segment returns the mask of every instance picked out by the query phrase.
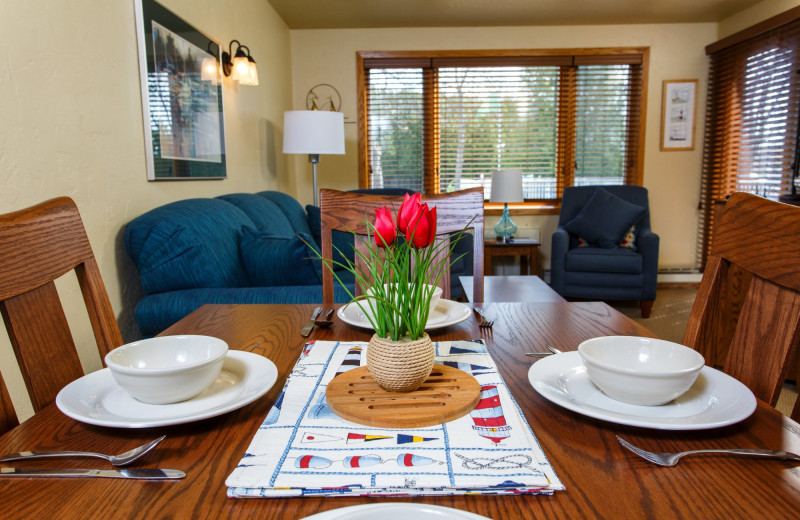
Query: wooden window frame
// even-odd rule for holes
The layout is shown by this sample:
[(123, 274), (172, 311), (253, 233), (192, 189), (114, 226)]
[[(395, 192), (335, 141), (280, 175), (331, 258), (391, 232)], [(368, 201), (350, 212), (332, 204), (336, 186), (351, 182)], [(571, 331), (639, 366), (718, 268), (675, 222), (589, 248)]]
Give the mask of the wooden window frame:
[[(396, 59), (401, 64), (413, 59), (419, 60), (421, 68), (428, 61), (437, 65), (457, 64), (467, 66), (492, 64), (527, 65), (542, 64), (563, 65), (566, 59), (571, 59), (573, 65), (625, 63), (626, 56), (630, 63), (641, 63), (641, 89), (634, 101), (638, 106), (639, 117), (635, 168), (626, 174), (626, 184), (642, 185), (646, 130), (650, 47), (614, 47), (610, 48), (479, 50), (399, 51), (357, 51), (356, 56), (357, 86), (358, 150), (359, 187), (369, 188), (369, 155), (367, 117), (368, 104), (365, 65), (371, 60), (380, 60), (385, 64), (387, 60)], [(569, 100), (560, 95), (559, 101), (562, 105), (559, 111), (560, 125), (566, 125), (563, 134), (570, 137), (558, 140), (557, 159), (557, 198), (546, 201), (535, 201), (509, 205), (516, 215), (558, 214), (560, 210), (560, 195), (565, 187), (572, 185), (572, 169), (566, 166), (574, 161), (575, 145), (568, 128), (574, 121), (567, 111)], [(424, 176), (425, 189), (433, 193), (437, 184), (438, 160), (437, 154), (425, 154), (425, 169), (436, 173)], [(501, 215), (503, 205), (486, 202), (485, 210), (486, 215)], [(425, 111), (436, 111), (438, 106), (435, 92), (425, 98)], [(432, 141), (436, 128), (425, 131), (425, 147), (433, 146)], [(433, 116), (425, 120), (436, 122), (438, 118)], [(562, 89), (567, 78), (562, 78)], [(427, 78), (435, 82), (436, 77)]]

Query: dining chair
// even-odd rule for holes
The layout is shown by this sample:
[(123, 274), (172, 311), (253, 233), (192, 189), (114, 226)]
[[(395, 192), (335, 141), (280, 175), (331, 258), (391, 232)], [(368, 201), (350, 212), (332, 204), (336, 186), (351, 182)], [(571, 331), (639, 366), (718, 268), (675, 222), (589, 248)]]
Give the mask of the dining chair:
[[(718, 355), (718, 349), (725, 349), (723, 371), (741, 381), (759, 398), (775, 407), (786, 376), (796, 374), (798, 367), (792, 366), (790, 361), (800, 339), (800, 243), (796, 234), (800, 226), (800, 208), (744, 193), (735, 193), (728, 201), (718, 227), (695, 301), (690, 314), (683, 342), (703, 354), (707, 360)], [(790, 417), (800, 420), (800, 401), (796, 401)]]
[[(101, 358), (111, 350), (123, 344), (121, 334), (76, 204), (70, 198), (61, 197), (21, 210), (0, 216), (0, 311), (34, 410), (38, 411), (54, 402), (57, 394), (65, 385), (84, 375), (66, 317), (54, 283), (56, 279), (74, 270), (78, 280)], [(0, 425), (14, 426), (18, 421), (3, 384), (0, 397)]]
[[(366, 254), (367, 248), (366, 240), (367, 228), (366, 223), (374, 221), (375, 210), (385, 206), (390, 207), (394, 216), (403, 201), (403, 197), (343, 192), (335, 190), (323, 189), (320, 193), (321, 223), (321, 245), (323, 258), (333, 258), (332, 231), (336, 230), (351, 232), (363, 238), (355, 240), (356, 250)], [(474, 233), (473, 252), (473, 302), (483, 302), (483, 234), (484, 222), (483, 215), (484, 193), (480, 187), (446, 194), (422, 195), (422, 202), (437, 208), (437, 243), (450, 240), (450, 235), (470, 227)], [(333, 275), (328, 268), (322, 268), (323, 304), (325, 308), (333, 306)], [(443, 289), (442, 298), (450, 299), (450, 269), (444, 269), (442, 278), (438, 285)], [(361, 287), (356, 283), (354, 296), (362, 295)], [(361, 259), (356, 255), (356, 265), (361, 264)], [(443, 248), (442, 255), (447, 251)]]

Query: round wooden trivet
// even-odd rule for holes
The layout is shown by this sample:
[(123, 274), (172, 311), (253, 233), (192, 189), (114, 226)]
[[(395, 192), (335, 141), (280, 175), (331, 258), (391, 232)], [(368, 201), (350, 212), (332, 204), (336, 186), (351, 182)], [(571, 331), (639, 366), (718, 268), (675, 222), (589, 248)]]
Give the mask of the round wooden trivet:
[(456, 368), (435, 364), (432, 372), (425, 382), (415, 390), (410, 392), (389, 392), (380, 387), (371, 377), (366, 366), (345, 372), (334, 378), (327, 386), (326, 395), (329, 408), (340, 417), (362, 425), (386, 428), (415, 428), (431, 426), (454, 420), (471, 411), (480, 399), (480, 385), (474, 377)]

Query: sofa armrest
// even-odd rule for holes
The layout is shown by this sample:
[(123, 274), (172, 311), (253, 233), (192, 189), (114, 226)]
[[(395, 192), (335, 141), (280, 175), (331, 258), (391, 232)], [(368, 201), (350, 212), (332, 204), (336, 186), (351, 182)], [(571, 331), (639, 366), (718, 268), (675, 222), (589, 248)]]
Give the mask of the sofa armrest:
[(639, 233), (637, 239), (637, 248), (642, 257), (642, 267), (644, 278), (642, 300), (654, 300), (656, 296), (658, 265), (658, 258), (660, 241), (660, 237), (648, 228), (643, 228)]
[(569, 234), (564, 228), (560, 227), (552, 234), (551, 255), (550, 285), (558, 294), (563, 294), (566, 259), (566, 255), (569, 248)]

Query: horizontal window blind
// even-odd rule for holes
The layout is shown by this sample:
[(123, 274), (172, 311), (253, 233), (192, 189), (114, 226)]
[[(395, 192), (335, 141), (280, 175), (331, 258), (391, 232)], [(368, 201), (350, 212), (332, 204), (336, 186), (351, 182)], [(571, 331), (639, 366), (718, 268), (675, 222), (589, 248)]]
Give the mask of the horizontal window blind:
[(439, 192), (449, 192), (484, 185), (486, 197), (490, 197), (491, 171), (499, 169), (523, 169), (523, 192), (526, 199), (555, 199), (556, 155), (558, 115), (559, 67), (476, 67), (472, 68), (442, 68), (438, 70), (439, 150)]
[(710, 57), (709, 80), (701, 200), (701, 265), (710, 250), (713, 224), (713, 200), (722, 200), (736, 191), (743, 191), (773, 199), (790, 191), (792, 165), (797, 144), (798, 110), (800, 103), (800, 20), (799, 19), (715, 52)]
[(369, 170), (370, 188), (405, 188), (422, 192), (424, 188), (424, 117), (425, 111), (423, 70), (419, 68), (368, 68), (368, 114)]
[(588, 65), (578, 67), (577, 71), (574, 185), (615, 185), (627, 183), (636, 167), (638, 152), (638, 125), (640, 116), (638, 98), (641, 87), (641, 67), (637, 65)]
[(521, 169), (523, 173), (523, 195), (526, 201), (550, 201), (559, 199), (564, 187), (572, 185), (639, 183), (641, 167), (639, 163), (643, 54), (611, 54), (520, 56), (442, 56), (440, 52), (435, 56), (365, 58), (362, 62), (363, 138), (360, 143), (367, 187), (398, 187), (433, 193), (451, 192), (482, 185), (487, 200), (490, 196), (491, 172), (498, 169)]

